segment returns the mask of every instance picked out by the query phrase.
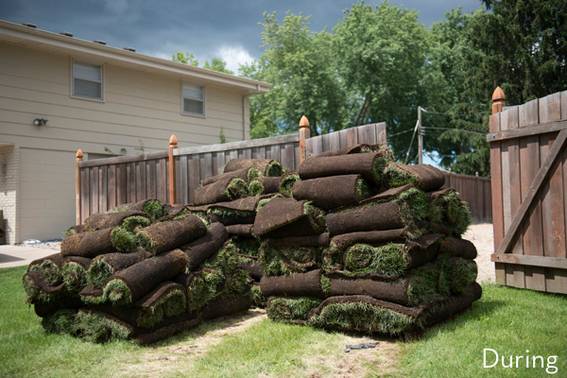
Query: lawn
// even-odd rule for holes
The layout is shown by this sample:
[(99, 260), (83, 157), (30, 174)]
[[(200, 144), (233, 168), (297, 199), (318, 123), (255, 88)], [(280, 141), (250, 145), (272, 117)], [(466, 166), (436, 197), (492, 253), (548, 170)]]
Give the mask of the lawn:
[[(567, 368), (567, 298), (485, 284), (483, 297), (471, 310), (454, 320), (429, 330), (418, 340), (402, 342), (381, 341), (376, 350), (343, 352), (345, 343), (363, 339), (336, 333), (328, 333), (306, 327), (274, 323), (259, 316), (246, 318), (220, 320), (203, 325), (152, 347), (139, 347), (127, 342), (118, 342), (102, 345), (91, 344), (63, 335), (49, 335), (44, 333), (32, 309), (25, 304), (20, 280), (25, 268), (0, 269), (0, 371), (0, 376), (133, 376), (229, 376), (233, 377), (330, 375), (335, 374), (378, 376), (382, 375), (439, 377), (520, 376), (545, 375), (543, 369), (482, 369), (482, 348), (492, 348), (505, 355), (525, 355), (528, 348), (530, 355), (558, 355), (558, 376), (564, 376)], [(396, 370), (384, 370), (388, 359), (394, 359)]]

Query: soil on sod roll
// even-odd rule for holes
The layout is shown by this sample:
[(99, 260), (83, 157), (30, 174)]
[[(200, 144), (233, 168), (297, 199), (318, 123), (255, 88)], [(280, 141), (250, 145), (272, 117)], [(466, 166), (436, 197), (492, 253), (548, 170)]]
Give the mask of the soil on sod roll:
[(322, 298), (324, 294), (321, 283), (321, 270), (314, 270), (306, 273), (293, 273), (287, 276), (273, 276), (271, 277), (263, 276), (260, 282), (260, 287), (262, 292), (265, 297), (278, 296), (305, 297), (309, 297)]
[(356, 174), (361, 174), (366, 180), (380, 186), (382, 179), (382, 173), (386, 164), (387, 160), (382, 153), (371, 152), (373, 153), (364, 153), (323, 157), (314, 156), (307, 159), (300, 165), (298, 171), (299, 175), (303, 180), (321, 177)]
[(225, 177), (220, 179), (219, 180), (207, 185), (198, 187), (194, 192), (193, 205), (201, 205), (234, 200), (248, 195), (248, 187), (246, 181), (240, 178)]
[(232, 225), (226, 226), (226, 231), (227, 231), (229, 235), (243, 236), (248, 237), (252, 237), (253, 235), (253, 224), (234, 224), (236, 225)]
[(61, 253), (57, 253), (32, 261), (27, 268), (27, 272), (38, 272), (44, 279), (47, 282), (51, 285), (55, 285), (62, 282), (62, 278), (61, 269), (66, 261), (66, 259)]
[(206, 186), (213, 183), (218, 181), (223, 180), (234, 178), (239, 178), (247, 182), (248, 182), (250, 178), (255, 178), (262, 174), (254, 168), (243, 168), (229, 172), (226, 172), (221, 174), (205, 178), (202, 182), (202, 185)]
[(279, 238), (277, 237), (300, 236), (313, 235), (323, 233), (325, 226), (325, 222), (324, 213), (319, 209), (311, 205), (310, 201), (297, 201), (293, 199), (285, 198), (274, 198), (268, 202), (265, 206), (258, 210), (254, 224), (254, 234), (257, 236)]
[(222, 246), (229, 237), (228, 233), (224, 225), (220, 223), (212, 223), (204, 236), (180, 248), (187, 254), (188, 260), (188, 269), (193, 270), (197, 268), (206, 260), (215, 254)]
[(259, 170), (262, 175), (267, 176), (281, 176), (282, 172), (282, 168), (280, 163), (276, 160), (264, 159), (232, 159), (225, 165), (224, 170), (225, 173), (230, 172), (241, 169), (248, 168), (246, 169), (253, 168)]
[(286, 197), (291, 197), (293, 188), (296, 182), (300, 180), (299, 174), (295, 173), (289, 173), (281, 177), (279, 189), (279, 193), (280, 193)]
[(61, 300), (67, 293), (64, 283), (62, 282), (55, 284), (49, 283), (42, 274), (36, 271), (29, 271), (23, 277), (23, 284), (26, 294), (28, 303), (48, 303)]
[(435, 231), (457, 236), (461, 236), (467, 229), (470, 224), (472, 219), (468, 204), (460, 199), (459, 195), (455, 190), (447, 188), (434, 192), (428, 193), (431, 201), (431, 211), (429, 217)]
[[(129, 218), (134, 216), (147, 218), (145, 213), (141, 211), (135, 210), (129, 210), (120, 212), (99, 213), (91, 215), (84, 221), (84, 225), (85, 229), (91, 231), (103, 229), (108, 228), (112, 228), (121, 225), (125, 219)], [(150, 222), (148, 218), (148, 225)]]
[(460, 257), (471, 260), (475, 259), (477, 256), (477, 252), (476, 248), (474, 244), (468, 240), (449, 236), (443, 238), (438, 241), (439, 247), (439, 253), (445, 253), (451, 256)]
[(340, 155), (344, 155), (358, 153), (368, 153), (373, 151), (373, 146), (372, 146), (368, 144), (357, 144), (350, 147), (342, 148), (340, 150), (336, 151), (328, 151), (317, 154), (317, 157), (324, 157)]
[(266, 312), (269, 318), (276, 321), (301, 324), (305, 324), (309, 317), (310, 312), (317, 307), (321, 303), (321, 299), (306, 297), (293, 298), (277, 297), (272, 297), (268, 299), (266, 307)]
[(102, 229), (103, 230), (90, 231), (72, 235), (64, 239), (61, 244), (61, 254), (64, 256), (79, 256), (92, 258), (109, 251), (113, 250), (111, 235), (112, 228)]
[(257, 195), (275, 193), (279, 192), (280, 189), (281, 177), (275, 177), (263, 176), (250, 181), (248, 185), (248, 191), (250, 195)]
[(445, 182), (445, 176), (442, 171), (429, 165), (407, 165), (393, 162), (388, 164), (384, 172), (385, 179), (386, 183), (389, 188), (398, 187), (408, 184), (410, 184), (424, 191), (433, 191), (437, 190), (443, 186)]
[(311, 247), (325, 247), (329, 246), (330, 239), (328, 233), (324, 233), (316, 235), (298, 236), (294, 236), (282, 238), (275, 238), (269, 239), (269, 242), (272, 247), (279, 248), (292, 247), (296, 246)]
[(206, 234), (207, 228), (201, 219), (193, 215), (189, 214), (183, 218), (176, 220), (172, 220), (155, 223), (137, 232), (136, 236), (139, 244), (143, 248), (153, 254), (157, 254), (168, 251), (195, 240)]
[(395, 199), (392, 199), (387, 202), (381, 202), (380, 197), (375, 196), (374, 200), (378, 202), (367, 202), (362, 205), (327, 215), (326, 221), (329, 232), (332, 236), (346, 233), (364, 231), (387, 230), (405, 228), (407, 235), (411, 238), (419, 238), (425, 231), (423, 226), (429, 214), (429, 206), (426, 195), (422, 192), (414, 188), (410, 188), (398, 194)]
[(315, 206), (327, 210), (356, 204), (362, 200), (371, 196), (372, 190), (365, 180), (359, 175), (342, 175), (340, 176), (332, 176), (299, 181), (294, 186), (292, 192), (293, 198), (299, 200), (311, 200)]
[(117, 272), (137, 263), (147, 258), (151, 257), (151, 254), (146, 251), (136, 251), (138, 252), (126, 253), (111, 253), (100, 255), (93, 259), (87, 271), (87, 284), (95, 287), (102, 288), (115, 272)]
[(185, 271), (188, 260), (187, 256), (182, 250), (174, 250), (167, 253), (144, 260), (114, 274), (112, 278), (104, 287), (104, 296), (111, 302), (115, 304), (130, 304), (141, 298), (158, 286), (161, 282), (172, 279)]
[(252, 300), (251, 295), (223, 295), (211, 301), (202, 309), (201, 318), (205, 320), (209, 320), (223, 316), (234, 314), (246, 311), (252, 306)]

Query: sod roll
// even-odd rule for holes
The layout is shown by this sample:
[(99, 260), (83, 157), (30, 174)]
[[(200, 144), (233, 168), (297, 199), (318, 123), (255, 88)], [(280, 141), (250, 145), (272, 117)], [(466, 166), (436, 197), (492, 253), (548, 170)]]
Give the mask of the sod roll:
[(300, 179), (299, 175), (295, 173), (289, 173), (283, 176), (282, 176), (280, 180), (279, 193), (286, 197), (291, 197), (293, 188), (296, 182), (298, 182)]
[(370, 197), (372, 190), (365, 180), (359, 175), (341, 175), (339, 176), (333, 176), (297, 181), (293, 187), (292, 194), (294, 199), (301, 200), (311, 200), (315, 206), (327, 210), (356, 204), (366, 198)]
[(269, 240), (264, 240), (260, 247), (260, 261), (263, 270), (266, 275), (270, 276), (287, 275), (293, 273), (300, 273), (309, 271), (317, 268), (319, 264), (321, 252), (321, 248), (318, 246), (282, 245), (274, 244)]
[(314, 270), (306, 273), (294, 273), (287, 276), (273, 276), (271, 277), (263, 276), (260, 282), (260, 286), (262, 293), (265, 297), (277, 296), (308, 297), (323, 298), (323, 290), (321, 284), (321, 270)]
[(461, 236), (467, 229), (470, 224), (472, 219), (469, 207), (465, 201), (461, 200), (458, 192), (452, 189), (443, 189), (438, 191), (429, 193), (431, 204), (432, 204), (429, 219), (433, 225), (433, 229), (437, 232), (441, 232), (455, 236)]
[(114, 273), (124, 269), (139, 262), (151, 257), (151, 254), (146, 251), (136, 251), (138, 252), (126, 253), (110, 253), (97, 256), (92, 261), (87, 272), (87, 284), (94, 287), (103, 288), (107, 281), (111, 278)]
[(258, 236), (267, 237), (277, 237), (300, 236), (319, 234), (324, 231), (325, 223), (324, 213), (319, 209), (313, 206), (307, 201), (297, 201), (293, 199), (285, 198), (273, 198), (264, 206), (258, 210), (254, 224), (254, 234)]
[(139, 231), (136, 236), (139, 244), (146, 250), (153, 254), (157, 254), (177, 248), (186, 244), (206, 234), (207, 230), (206, 226), (200, 218), (189, 213), (186, 217), (176, 220), (172, 220), (155, 223)]
[(157, 199), (147, 199), (136, 202), (124, 204), (118, 206), (110, 211), (111, 212), (136, 211), (144, 212), (152, 221), (154, 221), (166, 215), (168, 211), (168, 206), (164, 205)]
[(103, 230), (90, 231), (72, 235), (64, 239), (61, 244), (61, 254), (64, 256), (68, 256), (72, 255), (92, 258), (96, 256), (113, 250), (113, 247), (111, 237), (112, 228), (102, 229)]
[(304, 324), (309, 318), (309, 313), (321, 303), (321, 299), (306, 297), (293, 298), (277, 297), (272, 297), (268, 299), (266, 307), (266, 312), (269, 318), (275, 321)]
[(326, 157), (340, 155), (344, 155), (358, 153), (366, 153), (373, 152), (373, 147), (368, 144), (357, 144), (352, 146), (343, 148), (339, 150), (333, 151), (328, 151), (317, 154), (317, 157)]
[(229, 235), (252, 237), (253, 235), (253, 224), (236, 224), (232, 225), (226, 226), (226, 229)]
[(482, 294), (482, 288), (478, 283), (473, 282), (466, 287), (460, 295), (448, 297), (443, 300), (427, 306), (421, 315), (419, 321), (419, 323), (422, 328), (436, 324), (449, 318), (469, 308), (473, 303), (475, 301), (481, 298)]
[(391, 162), (386, 168), (384, 174), (387, 186), (391, 188), (410, 184), (424, 191), (433, 191), (437, 190), (443, 186), (445, 182), (445, 176), (442, 171), (429, 165), (417, 164), (419, 165), (408, 165)]
[(474, 244), (468, 240), (449, 236), (442, 238), (439, 242), (439, 253), (446, 253), (452, 256), (459, 257), (472, 260), (477, 257), (477, 252), (476, 248)]
[(194, 192), (193, 205), (201, 205), (232, 200), (246, 196), (248, 193), (248, 187), (246, 181), (240, 178), (224, 177), (210, 184), (198, 187)]
[(342, 251), (355, 244), (360, 243), (375, 245), (390, 242), (403, 242), (406, 238), (406, 232), (404, 228), (393, 228), (395, 229), (367, 231), (352, 232), (333, 236), (330, 241), (330, 246), (334, 249)]
[(370, 153), (366, 153), (321, 157), (315, 156), (307, 159), (299, 166), (298, 173), (302, 180), (320, 177), (343, 175), (360, 174), (368, 181), (378, 185), (381, 183), (383, 171), (387, 161), (383, 154), (374, 152)]
[(206, 178), (202, 181), (202, 185), (206, 185), (205, 186), (218, 181), (223, 180), (234, 178), (239, 178), (247, 182), (249, 181), (249, 177), (251, 176), (255, 178), (255, 176), (260, 175), (258, 171), (252, 168), (244, 168), (236, 170), (230, 172), (226, 172), (218, 175), (212, 176)]
[(229, 237), (228, 233), (224, 225), (220, 223), (212, 223), (204, 236), (180, 248), (187, 254), (188, 260), (188, 269), (193, 270), (197, 268), (206, 260), (215, 254), (222, 246)]
[(164, 254), (146, 259), (114, 274), (111, 280), (105, 285), (104, 294), (106, 298), (115, 304), (130, 304), (141, 298), (159, 285), (161, 282), (172, 279), (176, 276), (185, 271), (188, 260), (187, 256), (182, 250), (175, 250)]
[(251, 196), (227, 202), (223, 202), (209, 205), (207, 211), (207, 215), (212, 222), (219, 222), (225, 225), (242, 224), (249, 224), (253, 223), (256, 215), (256, 209), (260, 200), (266, 197), (258, 196)]
[(121, 225), (125, 219), (133, 216), (146, 217), (145, 213), (141, 211), (135, 210), (129, 210), (125, 211), (117, 212), (101, 213), (93, 214), (88, 217), (84, 222), (84, 226), (86, 230), (98, 230), (108, 228), (112, 228)]
[(69, 256), (66, 260), (61, 269), (62, 279), (65, 285), (66, 289), (69, 293), (77, 293), (87, 285), (87, 271), (91, 262), (91, 259), (77, 256)]
[(276, 160), (264, 159), (232, 159), (225, 165), (224, 170), (225, 173), (247, 168), (254, 168), (258, 170), (262, 175), (267, 176), (281, 176), (282, 172), (282, 168), (280, 163)]
[(278, 193), (280, 188), (281, 177), (276, 177), (262, 176), (250, 181), (248, 185), (248, 191), (250, 195), (257, 195), (274, 193)]

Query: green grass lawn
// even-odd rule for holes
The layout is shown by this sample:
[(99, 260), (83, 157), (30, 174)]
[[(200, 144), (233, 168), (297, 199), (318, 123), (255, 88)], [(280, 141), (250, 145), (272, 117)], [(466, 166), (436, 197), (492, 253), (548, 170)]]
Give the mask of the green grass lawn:
[[(543, 370), (497, 368), (486, 370), (482, 368), (482, 350), (486, 347), (492, 348), (505, 355), (522, 354), (529, 348), (531, 354), (558, 355), (559, 376), (565, 376), (567, 369), (567, 298), (485, 284), (483, 297), (471, 310), (451, 321), (430, 330), (416, 341), (401, 342), (402, 356), (398, 364), (399, 376), (451, 377), (508, 376), (525, 376), (544, 375)], [(26, 305), (21, 280), (25, 268), (0, 269), (0, 376), (55, 376), (59, 377), (78, 376), (102, 376), (115, 375), (129, 364), (139, 364), (153, 354), (169, 353), (181, 344), (185, 345), (215, 329), (222, 329), (224, 323), (209, 323), (175, 337), (155, 347), (139, 347), (127, 342), (117, 342), (101, 345), (84, 342), (65, 335), (49, 335), (44, 332), (32, 308)], [(318, 372), (323, 376), (328, 372), (324, 359), (332, 360), (343, 354), (344, 338), (341, 334), (329, 333), (307, 327), (279, 324), (264, 320), (241, 332), (222, 337), (221, 341), (193, 359), (177, 359), (158, 361), (159, 364), (177, 364), (176, 368), (166, 375), (251, 377), (260, 376), (302, 376)], [(367, 376), (377, 376), (383, 373), (371, 361), (364, 364)], [(135, 370), (137, 375), (144, 375), (142, 370)], [(380, 359), (380, 347), (375, 358)], [(182, 357), (191, 354), (189, 349)]]

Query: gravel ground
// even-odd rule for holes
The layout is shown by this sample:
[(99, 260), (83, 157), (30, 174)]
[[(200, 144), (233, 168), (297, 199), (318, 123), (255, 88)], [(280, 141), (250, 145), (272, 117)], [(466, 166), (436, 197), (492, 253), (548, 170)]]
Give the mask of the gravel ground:
[(491, 223), (483, 223), (481, 224), (477, 224), (471, 225), (463, 236), (464, 239), (467, 239), (474, 243), (478, 252), (478, 256), (476, 260), (478, 267), (478, 282), (495, 282), (495, 272), (494, 263), (490, 261), (490, 256), (493, 252), (493, 229)]

